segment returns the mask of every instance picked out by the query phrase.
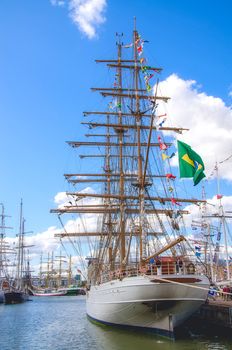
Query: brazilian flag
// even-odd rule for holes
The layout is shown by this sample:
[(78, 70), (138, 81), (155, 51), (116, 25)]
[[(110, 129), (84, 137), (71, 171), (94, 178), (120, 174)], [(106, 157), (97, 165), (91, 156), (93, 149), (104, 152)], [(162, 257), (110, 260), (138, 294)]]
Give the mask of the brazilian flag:
[(198, 184), (205, 176), (204, 171), (205, 167), (201, 157), (194, 151), (193, 151), (191, 147), (183, 142), (179, 141), (177, 141), (178, 145), (179, 166), (180, 174), (180, 178), (193, 178), (194, 186)]

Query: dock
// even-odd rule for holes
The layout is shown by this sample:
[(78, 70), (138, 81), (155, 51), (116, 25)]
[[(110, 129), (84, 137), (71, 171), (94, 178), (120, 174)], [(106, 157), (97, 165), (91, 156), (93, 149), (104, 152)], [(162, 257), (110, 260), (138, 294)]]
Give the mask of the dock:
[(201, 306), (199, 310), (194, 314), (182, 325), (176, 329), (176, 337), (180, 338), (197, 335), (200, 336), (209, 336), (211, 337), (213, 333), (218, 336), (231, 337), (232, 321), (232, 300), (225, 301), (220, 296), (214, 300), (207, 300), (207, 302)]
[(208, 301), (208, 302), (202, 305), (198, 312), (193, 316), (195, 317), (206, 322), (210, 324), (213, 324), (220, 327), (227, 328), (232, 328), (232, 300), (228, 300), (228, 301), (220, 299), (216, 298), (218, 299)]

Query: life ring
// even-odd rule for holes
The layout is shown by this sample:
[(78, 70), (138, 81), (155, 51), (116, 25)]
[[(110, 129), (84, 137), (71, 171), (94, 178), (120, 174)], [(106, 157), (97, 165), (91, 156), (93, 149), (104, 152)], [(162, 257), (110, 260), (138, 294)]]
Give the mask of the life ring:
[(187, 269), (187, 273), (190, 274), (194, 274), (196, 270), (196, 268), (194, 264), (193, 263), (189, 263), (186, 267)]

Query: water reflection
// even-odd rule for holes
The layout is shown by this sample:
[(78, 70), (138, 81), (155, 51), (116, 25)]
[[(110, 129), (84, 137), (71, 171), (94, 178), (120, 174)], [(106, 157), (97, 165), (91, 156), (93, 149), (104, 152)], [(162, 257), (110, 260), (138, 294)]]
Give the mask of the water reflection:
[(153, 335), (135, 332), (124, 331), (111, 327), (95, 325), (88, 320), (86, 316), (85, 305), (85, 298), (81, 297), (54, 297), (50, 299), (45, 299), (35, 298), (32, 302), (16, 305), (0, 305), (0, 350), (104, 350), (210, 350), (232, 350), (232, 338), (228, 340), (216, 336), (217, 332), (212, 336), (202, 336), (202, 332), (198, 330), (197, 332), (188, 329), (187, 335), (176, 341), (170, 340)]
[(96, 340), (97, 349), (106, 350), (126, 350), (130, 349), (137, 350), (203, 350), (232, 350), (232, 344), (222, 340), (221, 342), (215, 341), (208, 339), (206, 340), (202, 335), (196, 334), (192, 334), (187, 337), (183, 339), (179, 339), (174, 341), (154, 335), (135, 332), (129, 331), (124, 331), (111, 327), (96, 325), (90, 322), (87, 326), (87, 332), (92, 335), (90, 336)]

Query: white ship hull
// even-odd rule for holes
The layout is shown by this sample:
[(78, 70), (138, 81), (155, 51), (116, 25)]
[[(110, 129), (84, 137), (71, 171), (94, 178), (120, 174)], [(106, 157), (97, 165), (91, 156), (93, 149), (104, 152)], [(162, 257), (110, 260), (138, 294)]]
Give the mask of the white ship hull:
[(117, 280), (110, 281), (96, 286), (92, 286), (90, 291), (87, 294), (87, 315), (93, 320), (106, 324), (120, 326), (125, 328), (136, 327), (159, 334), (171, 337), (174, 335), (174, 329), (190, 316), (205, 302), (208, 293), (209, 281), (205, 276), (199, 275), (175, 275), (163, 275), (158, 278), (173, 280), (173, 283), (162, 281), (155, 276), (138, 276), (125, 278), (121, 281)]

